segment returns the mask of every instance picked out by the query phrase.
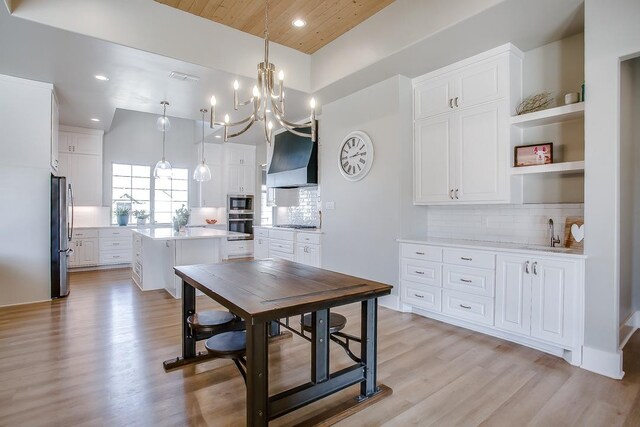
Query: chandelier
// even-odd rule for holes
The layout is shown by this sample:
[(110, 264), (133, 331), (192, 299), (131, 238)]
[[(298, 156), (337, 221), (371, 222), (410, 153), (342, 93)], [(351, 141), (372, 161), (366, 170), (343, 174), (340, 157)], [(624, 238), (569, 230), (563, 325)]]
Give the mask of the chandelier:
[[(257, 121), (263, 122), (264, 134), (266, 141), (271, 144), (273, 121), (269, 119), (268, 114), (278, 123), (288, 131), (299, 136), (308, 137), (315, 142), (317, 135), (315, 112), (316, 103), (314, 99), (310, 99), (310, 111), (309, 121), (301, 123), (291, 122), (284, 118), (285, 108), (284, 73), (281, 69), (278, 75), (278, 85), (274, 84), (275, 65), (269, 62), (268, 2), (265, 0), (264, 60), (263, 62), (258, 64), (258, 72), (257, 83), (253, 88), (251, 98), (241, 102), (238, 95), (239, 85), (237, 79), (233, 84), (234, 111), (243, 106), (252, 105), (252, 111), (250, 115), (236, 122), (231, 122), (228, 113), (224, 117), (224, 121), (216, 123), (215, 116), (216, 96), (211, 96), (210, 127), (223, 126), (224, 130), (224, 141), (243, 134)], [(229, 134), (231, 128), (238, 129), (233, 131)], [(308, 133), (303, 130), (309, 129)]]

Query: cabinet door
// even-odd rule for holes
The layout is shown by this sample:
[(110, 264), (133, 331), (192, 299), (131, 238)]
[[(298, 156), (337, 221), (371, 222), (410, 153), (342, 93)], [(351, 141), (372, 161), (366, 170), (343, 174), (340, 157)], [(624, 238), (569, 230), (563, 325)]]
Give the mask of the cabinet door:
[(453, 109), (453, 93), (452, 95), (453, 88), (450, 73), (445, 76), (439, 77), (417, 84), (414, 90), (414, 119), (416, 120), (429, 117), (449, 111)]
[(446, 115), (414, 122), (414, 204), (427, 204), (431, 202), (452, 202), (451, 196), (453, 187), (451, 183), (452, 172), (451, 167), (451, 115)]
[(254, 259), (264, 259), (269, 258), (269, 241), (263, 237), (258, 237), (254, 239)]
[(255, 194), (255, 165), (242, 165), (242, 171), (241, 192), (244, 194)]
[(81, 247), (79, 263), (82, 265), (94, 265), (98, 264), (99, 254), (99, 250), (98, 243), (97, 239), (84, 239), (79, 241)]
[(244, 158), (244, 154), (245, 152), (241, 146), (237, 144), (225, 144), (224, 147), (225, 154), (224, 156), (226, 165), (239, 165), (243, 164)]
[(298, 244), (296, 246), (296, 262), (318, 268), (320, 267), (320, 245)]
[(72, 152), (73, 146), (71, 139), (72, 134), (68, 132), (62, 131), (61, 130), (58, 134), (58, 151), (61, 153), (68, 153)]
[(531, 323), (531, 275), (526, 272), (526, 263), (529, 262), (529, 270), (531, 264), (527, 257), (515, 256), (508, 256), (498, 255), (497, 260), (495, 302), (495, 326), (501, 329), (526, 335), (530, 335)]
[(575, 323), (575, 308), (579, 303), (577, 295), (577, 267), (574, 262), (550, 260), (538, 261), (532, 267), (531, 330), (531, 336), (561, 345), (572, 345), (574, 336), (573, 330)]
[(500, 99), (505, 97), (508, 89), (508, 56), (503, 57), (468, 66), (457, 73), (455, 80), (454, 106), (457, 108), (465, 108)]
[(51, 112), (52, 110), (51, 119), (51, 149), (50, 154), (51, 160), (51, 166), (54, 173), (57, 172), (59, 164), (59, 112), (57, 102), (54, 94), (52, 91), (51, 98)]
[(75, 202), (76, 206), (98, 206), (102, 205), (102, 160), (100, 156), (92, 155), (73, 154), (69, 156), (70, 176), (73, 187)]
[(211, 180), (205, 182), (199, 183), (200, 189), (200, 201), (199, 203), (200, 207), (221, 207), (225, 206), (223, 194), (223, 187), (222, 183), (223, 179), (222, 172), (222, 165), (208, 164), (211, 172)]
[(98, 135), (91, 135), (87, 134), (73, 133), (72, 136), (71, 143), (73, 147), (72, 152), (78, 154), (86, 154), (102, 156), (102, 136)]
[(80, 252), (82, 248), (79, 244), (79, 240), (75, 240), (71, 242), (69, 242), (69, 248), (73, 250), (70, 252), (68, 257), (67, 260), (68, 267), (75, 267), (79, 265), (79, 260), (81, 256)]
[(506, 112), (506, 102), (499, 102), (479, 106), (460, 111), (456, 114), (453, 141), (453, 147), (456, 178), (454, 187), (456, 200), (465, 201), (497, 201), (509, 199), (506, 193), (507, 183), (507, 149), (509, 128), (505, 122)]
[[(221, 165), (223, 162), (223, 154), (222, 145), (218, 144), (206, 143), (205, 146), (205, 156), (206, 162), (211, 168), (211, 165)], [(199, 160), (201, 155), (201, 148), (202, 147), (198, 146), (197, 153)]]

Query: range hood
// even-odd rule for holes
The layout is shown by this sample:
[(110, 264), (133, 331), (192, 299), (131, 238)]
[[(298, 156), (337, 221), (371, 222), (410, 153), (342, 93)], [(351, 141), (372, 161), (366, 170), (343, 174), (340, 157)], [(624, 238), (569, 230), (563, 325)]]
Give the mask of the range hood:
[(314, 186), (318, 185), (318, 161), (317, 142), (312, 142), (310, 137), (301, 137), (290, 132), (286, 131), (279, 134), (275, 135), (273, 153), (267, 174), (267, 187), (278, 188), (294, 188)]

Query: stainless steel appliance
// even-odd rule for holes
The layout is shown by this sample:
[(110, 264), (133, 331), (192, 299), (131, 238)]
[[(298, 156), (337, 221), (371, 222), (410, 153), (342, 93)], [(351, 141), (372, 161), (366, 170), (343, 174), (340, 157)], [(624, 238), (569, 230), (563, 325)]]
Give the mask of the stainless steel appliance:
[(73, 252), (69, 244), (71, 242), (73, 234), (73, 191), (70, 183), (69, 185), (65, 177), (60, 177), (52, 176), (51, 181), (51, 298), (57, 298), (66, 297), (69, 293), (68, 272), (67, 259)]
[(228, 240), (253, 240), (253, 230), (254, 214), (253, 207), (254, 197), (251, 195), (228, 195), (227, 208), (227, 227), (228, 231), (250, 234), (246, 237), (228, 237)]

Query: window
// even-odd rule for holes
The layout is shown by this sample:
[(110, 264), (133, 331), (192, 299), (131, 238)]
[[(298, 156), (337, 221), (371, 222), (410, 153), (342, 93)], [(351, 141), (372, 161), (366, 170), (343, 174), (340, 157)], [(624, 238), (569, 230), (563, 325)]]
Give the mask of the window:
[[(121, 164), (113, 163), (112, 168), (112, 211), (124, 206), (129, 207), (132, 212), (136, 210), (144, 210), (151, 215), (150, 223), (171, 224), (175, 210), (184, 205), (189, 207), (188, 194), (189, 169), (173, 168), (173, 179), (152, 179), (152, 168), (148, 166)], [(116, 224), (116, 218), (112, 215), (112, 223)]]

